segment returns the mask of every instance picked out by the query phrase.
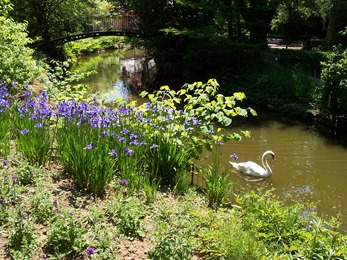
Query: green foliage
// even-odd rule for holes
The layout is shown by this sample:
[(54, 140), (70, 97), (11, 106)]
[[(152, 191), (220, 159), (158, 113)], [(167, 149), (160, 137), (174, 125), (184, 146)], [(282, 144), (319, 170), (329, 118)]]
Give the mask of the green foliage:
[(244, 230), (242, 227), (242, 223), (241, 219), (230, 218), (229, 214), (223, 214), (220, 218), (213, 221), (211, 228), (203, 229), (199, 234), (201, 242), (199, 251), (204, 255), (204, 259), (210, 259), (208, 260), (217, 259), (225, 260), (252, 259), (256, 260), (259, 259), (267, 259), (265, 245), (249, 232)]
[(295, 60), (291, 60), (291, 55), (287, 55), (284, 59), (283, 64), (276, 62), (266, 61), (268, 62), (260, 61), (252, 65), (250, 69), (242, 77), (244, 82), (239, 84), (245, 84), (244, 87), (250, 100), (257, 103), (270, 105), (275, 109), (280, 109), (285, 104), (294, 104), (294, 111), (286, 111), (289, 113), (298, 113), (298, 109), (295, 105), (300, 104), (300, 106), (304, 106), (308, 107), (310, 102), (314, 101), (315, 95), (315, 90), (317, 83), (308, 75), (315, 73), (305, 71), (303, 64), (311, 61), (304, 59), (300, 61)]
[(13, 172), (17, 177), (16, 180), (17, 184), (25, 186), (32, 185), (36, 185), (39, 180), (39, 178), (43, 177), (47, 174), (44, 170), (44, 169), (39, 166), (40, 167), (35, 167), (27, 162), (26, 160), (21, 160), (16, 162), (12, 162), (12, 165), (17, 167), (16, 168)]
[[(11, 125), (9, 120), (5, 120), (9, 117), (10, 114), (9, 107), (4, 105), (6, 101), (7, 103), (8, 101), (0, 97), (0, 156), (4, 156), (5, 157), (9, 154), (10, 150), (10, 127)], [(3, 106), (1, 103), (4, 103), (4, 104)]]
[(322, 110), (332, 115), (337, 116), (342, 116), (347, 114), (347, 65), (347, 50), (341, 46), (338, 46), (333, 49), (333, 51), (327, 54), (327, 61), (322, 63), (322, 69), (321, 78), (323, 83), (319, 90), (319, 105)]
[(115, 161), (109, 154), (110, 148), (106, 138), (100, 138), (101, 134), (101, 130), (96, 128), (92, 128), (86, 123), (79, 125), (79, 119), (74, 117), (75, 122), (71, 122), (70, 119), (64, 119), (62, 125), (57, 130), (56, 136), (59, 159), (66, 171), (73, 175), (77, 184), (83, 189), (96, 195), (100, 195), (104, 191), (105, 185), (109, 183), (113, 176)]
[(111, 37), (107, 36), (109, 37), (102, 37), (94, 39), (93, 38), (89, 39), (83, 39), (76, 41), (71, 42), (64, 44), (64, 53), (65, 57), (72, 59), (76, 59), (79, 55), (89, 54), (104, 49), (117, 48), (124, 47), (127, 42), (126, 38), (122, 37)]
[(2, 173), (0, 179), (0, 197), (6, 205), (17, 204), (20, 198), (19, 197), (22, 191), (22, 189), (17, 183), (17, 177), (15, 174), (11, 174), (7, 173), (7, 167), (3, 167), (5, 168), (0, 171)]
[(144, 176), (143, 179), (143, 191), (145, 195), (147, 204), (148, 203), (152, 202), (155, 200), (157, 192), (158, 191), (160, 186), (160, 182), (158, 180), (150, 178), (149, 176)]
[(12, 120), (15, 139), (16, 137), (16, 149), (24, 154), (24, 155), (31, 164), (37, 163), (43, 166), (46, 164), (50, 157), (52, 149), (53, 139), (50, 124), (50, 118), (52, 113), (50, 108), (46, 107), (46, 104), (39, 102), (44, 101), (45, 103), (46, 97), (41, 95), (41, 101), (38, 100), (37, 102), (31, 99), (31, 96), (28, 96), (27, 103), (23, 103), (19, 106), (16, 104), (12, 106)]
[(289, 245), (295, 240), (300, 239), (299, 230), (304, 227), (304, 220), (299, 216), (302, 209), (299, 204), (287, 207), (282, 205), (280, 201), (276, 200), (271, 197), (271, 191), (266, 191), (265, 194), (261, 195), (253, 191), (239, 198), (238, 201), (242, 207), (241, 216), (243, 220), (243, 227), (247, 230), (257, 232), (257, 238), (261, 240), (269, 246), (267, 247), (276, 249), (278, 246)]
[(198, 199), (191, 193), (179, 198), (177, 204), (163, 204), (160, 199), (154, 204), (157, 213), (155, 214), (156, 232), (153, 241), (155, 246), (149, 253), (150, 259), (191, 259), (192, 252), (196, 246), (197, 242), (195, 239), (198, 231), (198, 226), (202, 223), (194, 216), (199, 213), (194, 211), (195, 209), (192, 205), (197, 206)]
[(116, 225), (120, 232), (120, 233), (125, 235), (131, 240), (144, 236), (144, 226), (141, 220), (145, 215), (141, 206), (140, 201), (129, 198), (130, 199), (124, 199), (115, 197), (115, 198), (109, 201), (107, 205), (107, 215), (110, 220)]
[(42, 69), (38, 66), (33, 58), (34, 51), (26, 46), (32, 41), (27, 37), (26, 28), (26, 24), (16, 22), (5, 14), (0, 13), (0, 82), (4, 82), (8, 83), (12, 82), (25, 83), (31, 83), (42, 73)]
[(31, 38), (36, 39), (42, 39), (47, 40), (67, 34), (65, 33), (81, 32), (88, 23), (89, 21), (88, 17), (95, 15), (99, 10), (95, 4), (97, 2), (93, 0), (65, 1), (56, 1), (52, 2), (48, 0), (28, 1), (10, 0), (14, 7), (14, 11), (11, 13), (14, 19), (18, 21), (28, 21), (28, 28)]
[(47, 92), (51, 98), (53, 98), (56, 102), (60, 102), (66, 100), (74, 99), (77, 101), (87, 100), (87, 92), (89, 89), (89, 85), (79, 84), (76, 83), (96, 73), (96, 72), (92, 70), (84, 73), (76, 72), (77, 71), (72, 72), (70, 69), (72, 63), (71, 59), (66, 61), (62, 62), (58, 61), (54, 62), (53, 61), (54, 65), (53, 69), (48, 70), (48, 78), (51, 84), (47, 84), (44, 88)]
[(205, 186), (205, 190), (208, 202), (209, 207), (216, 209), (227, 204), (230, 198), (232, 190), (232, 184), (229, 178), (229, 173), (225, 170), (219, 170), (220, 166), (216, 162), (211, 165), (201, 167), (201, 174), (203, 178)]
[(31, 215), (33, 219), (36, 223), (41, 223), (45, 224), (49, 222), (49, 221), (53, 216), (53, 205), (49, 195), (51, 195), (43, 188), (45, 187), (41, 184), (42, 185), (38, 186), (35, 192), (29, 199), (30, 206), (32, 211)]
[(68, 257), (73, 257), (79, 254), (86, 247), (87, 243), (85, 236), (87, 230), (82, 227), (80, 222), (77, 221), (74, 216), (70, 214), (64, 210), (64, 211), (58, 214), (54, 217), (52, 222), (48, 231), (46, 248), (48, 252), (55, 256), (59, 258)]
[(191, 255), (191, 248), (187, 241), (181, 236), (179, 235), (174, 234), (170, 234), (162, 236), (156, 241), (156, 247), (149, 252), (150, 259), (161, 260), (159, 259), (177, 260), (186, 259), (190, 259)]
[[(245, 97), (244, 93), (240, 92), (236, 93), (232, 96), (228, 97), (218, 93), (219, 85), (215, 79), (210, 79), (205, 85), (201, 82), (196, 82), (192, 84), (186, 84), (178, 91), (171, 90), (168, 86), (163, 86), (153, 94), (149, 94), (145, 91), (141, 93), (142, 98), (147, 96), (150, 100), (157, 108), (163, 106), (174, 109), (183, 101), (183, 115), (175, 114), (174, 117), (180, 124), (169, 125), (168, 129), (172, 131), (172, 137), (179, 137), (179, 142), (184, 143), (190, 151), (192, 157), (198, 158), (204, 147), (211, 151), (213, 144), (224, 141), (225, 142), (231, 139), (241, 140), (240, 134), (234, 133), (223, 135), (219, 127), (218, 134), (214, 134), (214, 125), (218, 123), (224, 126), (230, 125), (232, 121), (231, 117), (240, 116), (247, 116), (249, 111), (253, 116), (257, 113), (251, 108), (245, 109), (236, 106), (236, 102), (242, 101)], [(186, 129), (184, 128), (184, 124), (189, 124), (193, 127)], [(249, 136), (249, 132), (245, 131), (245, 136)], [(161, 119), (167, 121), (165, 117)], [(186, 120), (192, 120), (188, 123)]]
[(162, 133), (157, 135), (158, 136), (153, 135), (152, 143), (158, 146), (155, 148), (149, 148), (145, 154), (145, 158), (148, 163), (151, 181), (156, 181), (160, 184), (178, 188), (178, 190), (184, 191), (188, 184), (187, 172), (189, 168), (189, 163), (190, 155), (189, 151), (186, 151), (184, 146), (180, 146), (174, 141), (176, 140), (164, 135), (166, 133)]
[(33, 230), (33, 226), (29, 219), (24, 211), (20, 208), (10, 211), (10, 219), (9, 224), (11, 227), (11, 232), (8, 237), (7, 242), (10, 248), (10, 252), (14, 255), (18, 255), (20, 251), (20, 256), (24, 256), (27, 258), (31, 258), (34, 248), (36, 247), (37, 235), (34, 234)]

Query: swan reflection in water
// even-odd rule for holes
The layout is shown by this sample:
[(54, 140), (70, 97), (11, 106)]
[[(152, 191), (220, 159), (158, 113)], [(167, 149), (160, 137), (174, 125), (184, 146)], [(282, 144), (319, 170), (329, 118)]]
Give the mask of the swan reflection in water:
[[(272, 175), (272, 171), (268, 163), (267, 159), (270, 157), (275, 160), (275, 153), (269, 150), (262, 155), (262, 163), (263, 167), (256, 163), (251, 161), (237, 163), (235, 162), (229, 161), (232, 166), (236, 169), (238, 176), (248, 181), (254, 182), (263, 180), (268, 177)], [(235, 154), (230, 157), (233, 157), (235, 161), (237, 158), (236, 154)]]

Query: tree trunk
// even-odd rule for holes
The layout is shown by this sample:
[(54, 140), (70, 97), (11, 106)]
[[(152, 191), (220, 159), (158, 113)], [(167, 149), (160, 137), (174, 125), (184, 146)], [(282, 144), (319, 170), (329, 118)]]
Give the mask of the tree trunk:
[(338, 18), (331, 15), (329, 18), (329, 22), (325, 39), (328, 44), (334, 44), (339, 42), (341, 38), (338, 33), (339, 31), (343, 29), (343, 25), (342, 20)]

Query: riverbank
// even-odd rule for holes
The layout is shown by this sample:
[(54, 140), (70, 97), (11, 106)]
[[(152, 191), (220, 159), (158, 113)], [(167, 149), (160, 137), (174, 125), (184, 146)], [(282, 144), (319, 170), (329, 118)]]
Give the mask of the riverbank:
[(269, 259), (279, 254), (283, 257), (297, 255), (309, 259), (314, 256), (328, 257), (327, 253), (343, 259), (347, 256), (346, 235), (335, 232), (336, 224), (330, 220), (331, 230), (319, 218), (311, 217), (312, 228), (307, 228), (308, 222), (301, 215), (303, 205), (297, 204), (286, 206), (273, 197), (269, 191), (262, 195), (246, 190), (237, 199), (238, 205), (222, 208), (216, 210), (209, 208), (204, 194), (197, 192), (192, 186), (185, 194), (180, 195), (169, 189), (162, 188), (149, 203), (143, 190), (131, 190), (129, 182), (116, 178), (106, 190), (105, 196), (96, 198), (80, 190), (58, 164), (53, 163), (44, 169), (29, 165), (19, 154), (13, 152), (6, 162), (0, 166), (2, 195), (7, 190), (7, 197), (2, 197), (0, 208), (1, 218), (0, 257), (4, 259), (52, 259), (56, 258), (77, 259), (196, 259), (239, 259), (243, 257), (250, 259), (261, 259), (266, 254)]

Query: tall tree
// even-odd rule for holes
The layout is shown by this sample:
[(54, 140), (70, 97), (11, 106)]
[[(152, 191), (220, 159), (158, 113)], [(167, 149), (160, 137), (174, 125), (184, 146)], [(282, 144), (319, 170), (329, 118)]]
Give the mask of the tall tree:
[(347, 9), (347, 1), (345, 0), (331, 0), (331, 9), (329, 15), (329, 22), (327, 30), (326, 39), (327, 42), (331, 44), (335, 44), (340, 42), (341, 40), (341, 35), (338, 33), (341, 31), (346, 27), (347, 27), (347, 15), (346, 17)]
[(309, 39), (314, 36), (322, 36), (324, 24), (326, 20), (327, 8), (328, 3), (331, 0), (294, 0), (292, 1), (282, 1), (278, 6), (276, 14), (274, 18), (271, 23), (273, 31), (277, 31), (278, 33), (283, 34), (286, 44), (290, 44), (294, 40), (305, 40)]
[(14, 7), (11, 14), (14, 19), (19, 22), (28, 21), (28, 26), (29, 36), (33, 38), (40, 38), (44, 40), (49, 40), (55, 37), (60, 36), (67, 31), (77, 31), (84, 24), (85, 20), (83, 19), (92, 13), (92, 9), (95, 5), (93, 0), (28, 0), (24, 1), (18, 0), (11, 0)]
[(242, 16), (244, 20), (249, 31), (249, 38), (252, 43), (259, 43), (267, 46), (266, 37), (267, 39), (267, 34), (270, 30), (270, 24), (275, 14), (280, 0), (235, 0)]

